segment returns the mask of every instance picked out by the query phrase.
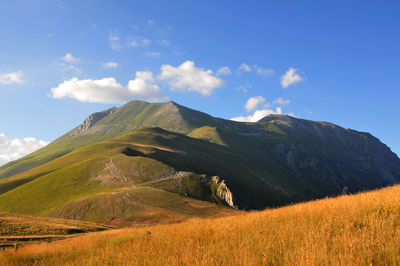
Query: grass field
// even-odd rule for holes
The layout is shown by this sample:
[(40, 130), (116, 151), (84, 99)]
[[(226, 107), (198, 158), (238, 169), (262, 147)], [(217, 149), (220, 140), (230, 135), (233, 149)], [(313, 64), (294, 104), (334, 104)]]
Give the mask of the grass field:
[(14, 249), (29, 244), (43, 242), (50, 242), (56, 240), (69, 238), (84, 233), (107, 230), (114, 228), (106, 225), (88, 222), (53, 218), (47, 217), (38, 217), (0, 212), (0, 250), (5, 250), (10, 248)]
[(250, 265), (393, 265), (400, 264), (400, 186), (394, 186), (380, 190), (352, 195), (346, 195), (335, 198), (331, 198), (274, 209), (244, 213), (229, 217), (209, 219), (195, 219), (184, 223), (151, 227), (121, 229), (89, 234), (81, 237), (27, 247), (15, 252), (5, 252), (0, 255), (0, 263), (7, 265), (57, 265), (61, 264), (74, 265)]

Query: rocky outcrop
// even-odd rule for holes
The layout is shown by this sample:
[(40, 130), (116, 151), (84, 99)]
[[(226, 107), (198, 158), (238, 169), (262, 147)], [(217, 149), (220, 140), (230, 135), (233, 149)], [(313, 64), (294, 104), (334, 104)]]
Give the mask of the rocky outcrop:
[(92, 127), (98, 122), (110, 114), (114, 112), (117, 108), (113, 107), (113, 108), (100, 112), (98, 112), (91, 114), (88, 118), (83, 121), (83, 123), (78, 126), (70, 135), (71, 136), (73, 136), (78, 135), (83, 133)]
[(215, 186), (215, 194), (218, 198), (220, 200), (224, 203), (232, 208), (237, 209), (238, 209), (238, 205), (230, 189), (226, 185), (224, 180), (219, 180), (221, 179), (217, 176), (213, 176), (210, 180), (211, 184)]

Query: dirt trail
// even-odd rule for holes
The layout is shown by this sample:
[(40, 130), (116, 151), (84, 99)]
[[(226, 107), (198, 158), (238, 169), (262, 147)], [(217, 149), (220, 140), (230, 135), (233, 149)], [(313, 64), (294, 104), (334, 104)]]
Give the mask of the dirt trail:
[(112, 158), (108, 161), (110, 162), (105, 163), (105, 165), (111, 176), (123, 182), (123, 183), (127, 183), (127, 179), (123, 174), (113, 163)]

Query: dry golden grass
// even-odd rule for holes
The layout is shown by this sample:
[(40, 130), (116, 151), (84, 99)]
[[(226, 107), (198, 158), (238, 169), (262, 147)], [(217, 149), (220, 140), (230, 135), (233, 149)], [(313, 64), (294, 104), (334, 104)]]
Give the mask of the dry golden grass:
[(0, 263), (10, 265), (38, 264), (51, 265), (186, 265), (317, 265), (393, 265), (400, 264), (400, 186), (393, 186), (382, 190), (294, 205), (277, 209), (246, 213), (217, 219), (195, 219), (181, 224), (167, 225), (153, 227), (112, 230), (61, 241), (27, 247), (18, 251), (0, 254)]

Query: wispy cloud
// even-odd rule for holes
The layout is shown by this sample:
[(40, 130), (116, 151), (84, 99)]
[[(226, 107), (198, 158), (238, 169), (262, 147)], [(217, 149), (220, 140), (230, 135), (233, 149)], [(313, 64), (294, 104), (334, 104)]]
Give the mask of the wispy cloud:
[(115, 34), (111, 34), (109, 37), (109, 41), (110, 45), (113, 50), (119, 50), (123, 47), (122, 46), (120, 43), (120, 38), (119, 36)]
[(260, 75), (264, 77), (269, 77), (269, 76), (274, 74), (274, 70), (270, 68), (264, 68), (257, 65), (256, 64), (251, 66), (243, 62), (239, 67), (238, 70), (244, 72), (253, 72), (253, 71)]
[(118, 63), (116, 62), (109, 61), (109, 62), (102, 63), (102, 66), (105, 68), (116, 68), (118, 67)]
[(229, 67), (227, 66), (226, 66), (219, 68), (217, 71), (217, 76), (226, 76), (231, 74), (232, 73)]
[(169, 46), (171, 44), (170, 41), (166, 40), (159, 40), (158, 43), (164, 46)]
[(68, 63), (75, 63), (79, 62), (80, 59), (75, 57), (70, 53), (67, 53), (63, 58), (64, 61)]
[(150, 57), (157, 58), (161, 56), (161, 53), (156, 51), (152, 51), (152, 52), (147, 51), (147, 52), (142, 53), (146, 56)]
[(252, 70), (250, 66), (245, 63), (243, 63), (239, 66), (239, 70), (241, 70), (247, 72), (251, 72)]
[(23, 75), (22, 71), (17, 71), (19, 72), (15, 72), (0, 74), (0, 84), (7, 85), (15, 83), (23, 83), (22, 77)]
[(291, 101), (287, 99), (282, 99), (284, 98), (280, 97), (273, 101), (273, 104), (277, 104), (280, 105), (285, 106), (289, 104), (290, 104)]
[(135, 39), (129, 42), (128, 45), (132, 47), (136, 47), (147, 46), (151, 44), (151, 40), (144, 38), (135, 38)]

